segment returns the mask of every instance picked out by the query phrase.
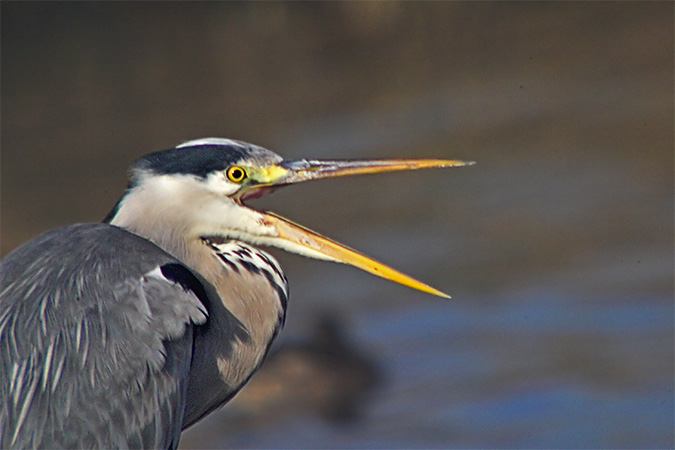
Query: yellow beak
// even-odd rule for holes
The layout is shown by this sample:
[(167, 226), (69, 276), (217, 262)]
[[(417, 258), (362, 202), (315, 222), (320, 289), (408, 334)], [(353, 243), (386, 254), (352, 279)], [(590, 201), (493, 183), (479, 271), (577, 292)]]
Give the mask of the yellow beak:
[[(267, 229), (271, 231), (273, 235), (268, 243), (305, 256), (348, 264), (378, 276), (433, 295), (449, 298), (450, 296), (438, 290), (408, 276), (382, 263), (271, 212), (261, 212)], [(281, 186), (323, 178), (394, 171), (465, 166), (474, 163), (455, 160), (429, 159), (380, 159), (376, 160), (341, 160), (331, 161), (299, 160), (285, 161), (265, 169), (257, 174), (258, 183), (243, 193), (242, 198), (257, 197), (256, 191), (261, 193)]]

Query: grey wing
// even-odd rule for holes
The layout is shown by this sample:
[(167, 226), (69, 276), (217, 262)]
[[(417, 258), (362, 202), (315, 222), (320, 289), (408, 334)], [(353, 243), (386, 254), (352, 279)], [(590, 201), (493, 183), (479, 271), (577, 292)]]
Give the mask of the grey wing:
[(142, 447), (169, 448), (177, 446), (180, 434), (192, 354), (194, 326), (205, 322), (207, 312), (199, 296), (206, 294), (199, 280), (183, 265), (147, 240), (110, 225), (81, 224), (48, 232), (23, 246), (8, 256), (0, 265), (0, 447), (62, 447), (81, 448)]

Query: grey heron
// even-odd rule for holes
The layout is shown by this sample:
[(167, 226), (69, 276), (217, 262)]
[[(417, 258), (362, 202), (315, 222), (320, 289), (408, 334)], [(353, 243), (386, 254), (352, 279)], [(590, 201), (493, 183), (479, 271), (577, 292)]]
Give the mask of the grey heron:
[(102, 224), (75, 224), (47, 232), (16, 249), (0, 263), (0, 447), (139, 447), (176, 448), (181, 431), (229, 400), (257, 370), (285, 320), (288, 297), (287, 278), (274, 258), (255, 246), (274, 246), (303, 256), (349, 264), (395, 282), (436, 295), (445, 294), (368, 257), (271, 212), (258, 211), (246, 205), (246, 201), (286, 185), (322, 178), (390, 171), (467, 165), (464, 161), (435, 159), (343, 160), (285, 160), (271, 151), (240, 141), (207, 137), (147, 155), (131, 164), (128, 188)]

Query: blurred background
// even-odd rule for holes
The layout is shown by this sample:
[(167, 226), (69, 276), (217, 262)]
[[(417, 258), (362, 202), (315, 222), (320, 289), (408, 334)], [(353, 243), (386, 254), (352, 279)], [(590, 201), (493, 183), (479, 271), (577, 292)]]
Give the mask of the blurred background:
[(672, 2), (250, 2), (1, 2), (1, 254), (48, 229), (69, 223), (102, 220), (126, 186), (126, 166), (138, 156), (198, 137), (221, 136), (254, 142), (289, 158), (440, 157), (476, 160), (475, 167), (333, 180), (285, 189), (255, 202), (384, 261), (453, 295), (450, 301), (429, 297), (349, 268), (275, 252), (289, 279), (292, 293), (286, 328), (266, 365), (234, 402), (184, 433), (181, 448), (418, 448), (479, 447), (672, 448), (674, 415), (673, 250), (674, 35)]

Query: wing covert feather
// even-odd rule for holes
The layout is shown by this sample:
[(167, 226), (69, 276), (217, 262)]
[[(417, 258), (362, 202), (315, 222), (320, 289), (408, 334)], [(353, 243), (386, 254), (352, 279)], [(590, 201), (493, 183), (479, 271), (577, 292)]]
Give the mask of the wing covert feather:
[[(45, 233), (11, 253), (0, 265), (0, 447), (144, 447), (167, 448), (176, 446), (180, 433), (193, 345), (194, 327), (205, 322), (207, 314), (203, 301), (180, 278), (194, 276), (185, 266), (147, 240), (113, 226), (101, 224), (79, 224)], [(167, 278), (161, 267), (171, 267), (171, 276)]]

